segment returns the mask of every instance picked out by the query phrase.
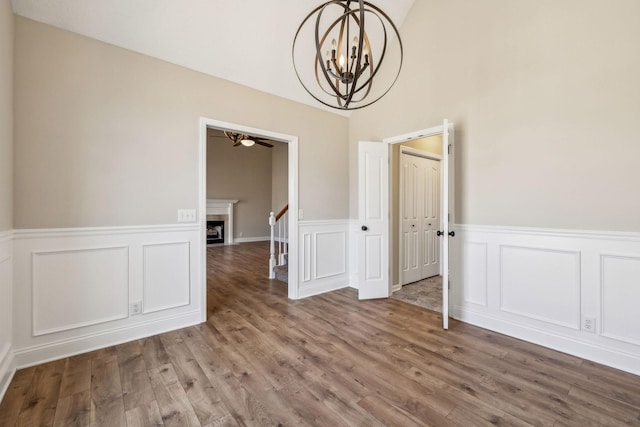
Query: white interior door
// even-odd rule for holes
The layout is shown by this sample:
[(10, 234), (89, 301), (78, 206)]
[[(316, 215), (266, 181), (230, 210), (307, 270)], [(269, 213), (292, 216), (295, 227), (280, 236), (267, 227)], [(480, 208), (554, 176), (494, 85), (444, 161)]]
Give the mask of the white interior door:
[(380, 142), (359, 142), (359, 215), (360, 227), (358, 239), (359, 299), (385, 298), (390, 296), (389, 263), (389, 185), (388, 162), (388, 145)]
[(420, 158), (420, 168), (422, 172), (422, 194), (421, 201), (422, 205), (420, 223), (419, 227), (421, 234), (421, 264), (420, 268), (421, 272), (420, 277), (422, 279), (439, 275), (441, 270), (440, 265), (440, 240), (436, 233), (440, 228), (442, 215), (440, 211), (440, 201), (441, 193), (440, 189), (441, 179), (440, 174), (441, 172), (440, 161), (432, 159)]
[(401, 272), (402, 276), (401, 281), (403, 285), (411, 283), (440, 274), (440, 239), (436, 233), (441, 228), (440, 197), (440, 160), (424, 157), (430, 154), (412, 150), (406, 153), (403, 147), (400, 158), (400, 165), (401, 241), (402, 249)]
[(403, 254), (401, 266), (402, 284), (403, 285), (415, 282), (421, 280), (421, 258), (420, 254), (421, 242), (421, 214), (418, 209), (423, 205), (420, 202), (420, 195), (422, 192), (422, 188), (421, 170), (419, 162), (419, 158), (409, 154), (401, 153), (400, 185), (401, 193), (400, 199), (401, 207), (401, 242)]

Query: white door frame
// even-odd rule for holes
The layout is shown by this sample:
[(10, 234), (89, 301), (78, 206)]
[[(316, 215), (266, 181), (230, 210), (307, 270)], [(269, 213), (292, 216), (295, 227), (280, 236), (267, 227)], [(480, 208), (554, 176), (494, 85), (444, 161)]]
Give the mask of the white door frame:
[[(443, 125), (411, 132), (405, 134), (384, 139), (383, 143), (387, 144), (390, 151), (391, 145), (410, 141), (421, 138), (443, 134), (447, 132), (450, 144), (453, 144), (454, 136), (452, 130), (454, 125), (445, 119)], [(446, 170), (440, 169), (443, 176), (441, 183), (441, 188), (447, 188), (449, 194), (455, 195), (455, 190), (454, 175), (450, 173), (451, 167)], [(455, 224), (455, 197), (449, 197), (449, 210), (452, 218), (441, 218), (445, 234), (443, 238), (448, 239), (449, 224)], [(443, 301), (449, 301), (445, 307), (443, 303), (443, 328), (448, 330), (448, 320), (451, 303), (451, 299), (449, 296), (448, 284), (443, 284)], [(441, 255), (441, 270), (447, 267), (451, 260), (448, 256), (443, 253)], [(387, 185), (389, 185), (391, 177), (387, 174)], [(443, 179), (447, 180), (448, 185), (444, 186)], [(391, 248), (391, 237), (388, 243)], [(444, 197), (444, 192), (442, 192), (441, 197)], [(456, 160), (452, 156), (450, 160)]]
[[(206, 200), (207, 140), (207, 128), (250, 134), (254, 136), (283, 142), (288, 144), (288, 199), (289, 209), (293, 214), (289, 216), (289, 246), (288, 297), (296, 300), (299, 296), (298, 269), (298, 146), (298, 137), (271, 131), (213, 119), (201, 117), (199, 121), (198, 179), (198, 192), (199, 196), (198, 217), (200, 221), (201, 275), (200, 281), (202, 302), (202, 320), (206, 322), (207, 312), (206, 308), (207, 300), (206, 241), (205, 237), (206, 223)], [(265, 223), (268, 222), (268, 213), (265, 213)]]
[[(434, 160), (441, 162), (443, 158), (441, 155), (409, 147), (400, 146), (400, 155), (398, 159), (399, 183), (399, 189), (400, 193), (398, 199), (399, 203), (398, 212), (398, 230), (399, 236), (398, 259), (398, 264), (400, 271), (398, 272), (399, 284), (399, 289), (392, 289), (392, 292), (400, 289), (405, 285), (403, 275), (401, 270), (402, 262), (404, 255), (404, 247), (401, 240), (403, 231), (402, 228), (402, 219), (404, 211), (404, 200), (402, 170), (402, 154), (406, 154), (427, 159)], [(442, 199), (442, 180), (440, 183), (440, 204)], [(440, 269), (440, 275), (442, 272), (442, 263), (439, 259)], [(408, 141), (402, 141), (399, 143), (406, 142)], [(442, 217), (440, 220), (443, 221)]]

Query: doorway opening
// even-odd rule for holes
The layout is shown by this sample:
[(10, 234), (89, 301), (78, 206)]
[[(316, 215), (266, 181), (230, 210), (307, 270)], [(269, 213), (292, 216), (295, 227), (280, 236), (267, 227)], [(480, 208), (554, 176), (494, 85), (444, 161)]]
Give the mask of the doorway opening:
[[(400, 215), (400, 154), (404, 144), (406, 152), (414, 148), (410, 146), (423, 138), (438, 137), (431, 141), (432, 148), (424, 150), (431, 153), (430, 157), (440, 161), (440, 203), (439, 208), (440, 216), (439, 227), (435, 230), (436, 236), (440, 245), (438, 249), (431, 252), (435, 254), (439, 253), (439, 276), (432, 280), (431, 286), (439, 286), (441, 296), (436, 294), (439, 299), (441, 309), (443, 329), (448, 329), (450, 305), (455, 298), (449, 298), (450, 279), (450, 270), (454, 266), (449, 264), (449, 251), (450, 243), (449, 239), (455, 237), (455, 230), (451, 230), (455, 222), (455, 213), (454, 126), (445, 119), (442, 125), (386, 139), (383, 141), (388, 144), (389, 164), (393, 169), (387, 174), (389, 186), (389, 215), (390, 223), (388, 228), (390, 233), (389, 242), (389, 287), (392, 294), (402, 288), (402, 285), (409, 282), (404, 280), (401, 267), (404, 260), (401, 241), (402, 233)], [(437, 145), (441, 147), (438, 152)], [(455, 263), (455, 259), (450, 260)]]
[(399, 231), (392, 238), (393, 252), (397, 254), (397, 278), (394, 282), (392, 298), (397, 299), (438, 312), (442, 312), (441, 239), (437, 232), (442, 229), (442, 220), (440, 210), (442, 190), (441, 170), (442, 150), (442, 133), (416, 139), (391, 146), (391, 157), (397, 161), (397, 165), (392, 168), (392, 194), (397, 195), (392, 202), (392, 229)]
[[(201, 281), (201, 290), (203, 321), (207, 321), (207, 237), (209, 230), (208, 221), (218, 220), (223, 222), (225, 237), (223, 245), (243, 243), (269, 246), (268, 238), (270, 233), (268, 228), (270, 211), (277, 208), (272, 207), (272, 202), (279, 197), (284, 199), (278, 202), (288, 205), (289, 211), (298, 213), (298, 138), (294, 136), (201, 117), (199, 127), (200, 140), (199, 159), (199, 217), (201, 236)], [(234, 145), (237, 141), (215, 141), (214, 143), (228, 142), (226, 150), (244, 150), (254, 158), (259, 154), (257, 150), (252, 152), (248, 151), (252, 149), (273, 150), (277, 146), (285, 151), (285, 156), (277, 156), (285, 161), (283, 165), (276, 162), (276, 166), (285, 169), (277, 172), (284, 174), (285, 188), (278, 188), (276, 196), (270, 191), (268, 195), (262, 195), (268, 205), (264, 212), (255, 213), (262, 216), (263, 225), (259, 224), (259, 217), (253, 221), (245, 218), (238, 222), (237, 205), (243, 201), (239, 199), (228, 199), (233, 193), (223, 197), (218, 194), (212, 199), (207, 193), (207, 168), (216, 168), (216, 162), (208, 157), (208, 144), (212, 144), (211, 136), (224, 136), (224, 132), (231, 134), (250, 135), (261, 142), (255, 146)], [(288, 256), (288, 271), (287, 296), (292, 299), (298, 298), (297, 261), (297, 236), (298, 222), (297, 215), (291, 215), (286, 226), (287, 230)], [(270, 278), (268, 256), (264, 265), (264, 279)], [(230, 266), (240, 271), (243, 267), (240, 261), (236, 267)], [(239, 227), (247, 227), (248, 235)], [(246, 176), (253, 172), (245, 168)], [(250, 227), (257, 227), (257, 229), (249, 231)], [(273, 165), (269, 165), (269, 170), (272, 171)], [(256, 186), (262, 182), (255, 181)]]

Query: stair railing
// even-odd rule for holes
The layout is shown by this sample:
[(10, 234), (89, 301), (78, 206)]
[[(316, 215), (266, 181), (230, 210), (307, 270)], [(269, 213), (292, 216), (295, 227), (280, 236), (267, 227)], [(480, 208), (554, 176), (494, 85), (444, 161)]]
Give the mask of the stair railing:
[[(270, 247), (269, 270), (269, 278), (271, 279), (275, 278), (275, 272), (274, 270), (276, 266), (287, 264), (288, 248), (288, 203), (276, 216), (274, 212), (270, 212), (269, 220), (270, 232)], [(276, 254), (276, 241), (278, 242)]]

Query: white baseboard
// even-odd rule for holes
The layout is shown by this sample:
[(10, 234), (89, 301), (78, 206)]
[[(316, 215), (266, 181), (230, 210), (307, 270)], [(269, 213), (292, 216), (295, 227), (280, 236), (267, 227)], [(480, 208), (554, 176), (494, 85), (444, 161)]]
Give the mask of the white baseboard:
[[(489, 226), (459, 225), (453, 227), (457, 235), (450, 241), (451, 305), (453, 316), (462, 321), (564, 352), (589, 360), (640, 375), (640, 313), (636, 306), (627, 302), (640, 300), (640, 288), (636, 285), (640, 274), (640, 233), (564, 230)], [(590, 328), (584, 326), (588, 319)]]
[(458, 320), (506, 335), (572, 355), (586, 359), (632, 373), (640, 376), (640, 356), (610, 348), (590, 342), (569, 338), (563, 335), (555, 334), (550, 331), (508, 321), (504, 319), (457, 306), (454, 306), (453, 316)]
[(113, 329), (94, 334), (86, 335), (29, 347), (15, 351), (15, 365), (19, 369), (107, 347), (155, 335), (201, 323), (201, 314), (199, 310), (171, 317), (137, 324), (117, 329)]
[(234, 243), (249, 243), (253, 242), (270, 241), (270, 237), (268, 236), (263, 236), (261, 237), (235, 237), (234, 239)]
[(14, 353), (10, 345), (8, 343), (0, 352), (0, 402), (1, 402), (5, 394), (14, 375), (16, 370), (14, 358)]
[[(12, 266), (13, 306), (12, 344), (14, 365), (20, 368), (34, 365), (201, 323), (206, 315), (203, 294), (202, 237), (201, 227), (197, 225), (168, 224), (154, 226), (27, 230), (15, 230), (12, 245)], [(135, 304), (141, 304), (142, 312), (136, 315), (130, 311)], [(76, 310), (76, 305), (81, 305), (84, 310)]]

